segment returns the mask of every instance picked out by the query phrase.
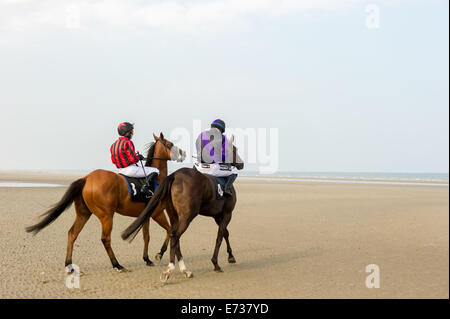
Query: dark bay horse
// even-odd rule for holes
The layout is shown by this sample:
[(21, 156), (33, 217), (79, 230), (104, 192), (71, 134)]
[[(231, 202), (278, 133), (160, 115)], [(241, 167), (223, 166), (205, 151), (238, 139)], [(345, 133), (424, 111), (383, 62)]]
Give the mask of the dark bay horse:
[[(224, 237), (227, 245), (228, 259), (228, 263), (235, 263), (236, 261), (233, 255), (229, 240), (229, 234), (227, 227), (231, 219), (233, 210), (237, 200), (235, 189), (232, 186), (232, 196), (227, 198), (218, 200), (216, 196), (216, 187), (210, 178), (199, 172), (194, 168), (181, 168), (168, 176), (158, 188), (153, 197), (139, 217), (122, 233), (122, 238), (132, 240), (137, 234), (141, 227), (153, 216), (158, 213), (157, 209), (165, 208), (169, 217), (171, 225), (170, 256), (170, 263), (166, 271), (161, 274), (161, 281), (166, 282), (175, 268), (175, 253), (177, 257), (180, 270), (188, 279), (193, 276), (191, 272), (187, 270), (183, 260), (180, 248), (180, 237), (186, 230), (191, 222), (198, 214), (213, 217), (219, 227), (216, 242), (215, 249), (211, 260), (214, 266), (214, 270), (218, 272), (222, 271), (217, 262), (220, 246)], [(232, 145), (234, 138), (233, 136), (228, 142), (228, 152), (232, 152), (228, 158), (233, 159), (231, 165), (239, 169), (243, 169), (244, 165), (241, 159), (237, 153), (236, 147)]]
[[(127, 184), (123, 176), (110, 171), (98, 169), (73, 182), (61, 199), (55, 206), (41, 216), (45, 216), (39, 223), (25, 228), (27, 232), (37, 233), (55, 220), (64, 211), (71, 206), (72, 201), (75, 205), (76, 217), (73, 225), (68, 232), (68, 238), (67, 253), (65, 262), (66, 267), (72, 264), (72, 253), (75, 240), (92, 214), (96, 215), (101, 222), (102, 226), (101, 240), (114, 268), (119, 271), (126, 270), (118, 262), (111, 247), (111, 233), (113, 225), (113, 217), (115, 212), (125, 216), (138, 217), (145, 207), (145, 203), (131, 201)], [(164, 138), (162, 132), (159, 137), (153, 135), (155, 141), (149, 148), (145, 165), (158, 168), (160, 172), (156, 182), (161, 185), (168, 173), (167, 166), (167, 160), (175, 160), (180, 162), (185, 159), (186, 153)], [(152, 218), (168, 232), (160, 252), (155, 259), (160, 260), (167, 248), (170, 238), (170, 226), (161, 208), (157, 207)], [(144, 248), (143, 258), (148, 266), (153, 266), (152, 262), (148, 257), (148, 247), (150, 238), (149, 231), (149, 219), (143, 226)]]

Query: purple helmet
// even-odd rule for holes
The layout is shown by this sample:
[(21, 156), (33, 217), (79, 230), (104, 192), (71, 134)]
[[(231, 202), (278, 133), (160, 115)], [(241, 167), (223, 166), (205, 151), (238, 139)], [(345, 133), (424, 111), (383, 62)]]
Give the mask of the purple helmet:
[(214, 127), (218, 129), (223, 133), (225, 132), (226, 126), (224, 121), (220, 119), (216, 119), (215, 121), (211, 123), (211, 127)]

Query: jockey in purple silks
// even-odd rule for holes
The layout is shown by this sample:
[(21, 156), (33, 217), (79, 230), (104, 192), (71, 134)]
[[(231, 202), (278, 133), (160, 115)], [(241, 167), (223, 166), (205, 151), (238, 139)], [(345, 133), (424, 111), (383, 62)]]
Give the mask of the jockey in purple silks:
[(199, 136), (196, 141), (197, 155), (197, 162), (195, 163), (195, 167), (200, 173), (207, 174), (218, 177), (228, 177), (224, 189), (224, 194), (227, 196), (232, 196), (231, 187), (238, 175), (236, 168), (230, 165), (233, 160), (232, 158), (228, 159), (227, 157), (229, 153), (227, 151), (228, 143), (225, 135), (224, 135), (226, 127), (224, 121), (217, 119), (211, 125), (211, 129), (203, 132)]

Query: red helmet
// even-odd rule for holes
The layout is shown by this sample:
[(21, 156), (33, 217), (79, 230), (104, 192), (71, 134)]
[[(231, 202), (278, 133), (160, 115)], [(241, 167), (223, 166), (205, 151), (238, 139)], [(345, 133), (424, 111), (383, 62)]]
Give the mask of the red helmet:
[(134, 125), (128, 122), (122, 122), (124, 123), (120, 123), (118, 127), (118, 133), (120, 136), (124, 136), (128, 133), (134, 130)]

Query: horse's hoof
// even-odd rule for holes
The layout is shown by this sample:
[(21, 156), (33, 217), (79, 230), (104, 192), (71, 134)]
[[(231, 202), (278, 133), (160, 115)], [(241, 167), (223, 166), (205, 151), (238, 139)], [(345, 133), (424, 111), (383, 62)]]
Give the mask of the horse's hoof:
[(229, 259), (228, 257), (228, 262), (231, 263), (236, 263), (236, 261), (234, 257), (230, 257)]
[(163, 272), (160, 276), (160, 281), (163, 283), (167, 283), (168, 280), (170, 276), (170, 273), (166, 272)]
[(143, 258), (146, 263), (147, 266), (154, 266), (154, 263), (147, 257), (145, 257)]
[(162, 256), (159, 252), (157, 255), (156, 253), (155, 260), (158, 262), (160, 262), (162, 258)]
[(218, 273), (223, 273), (223, 270), (219, 267), (217, 267), (213, 270)]
[(124, 273), (131, 272), (131, 271), (123, 267), (114, 267), (114, 271), (115, 270), (119, 273)]
[(186, 278), (193, 278), (194, 276), (192, 272), (188, 271), (184, 271), (183, 273)]

